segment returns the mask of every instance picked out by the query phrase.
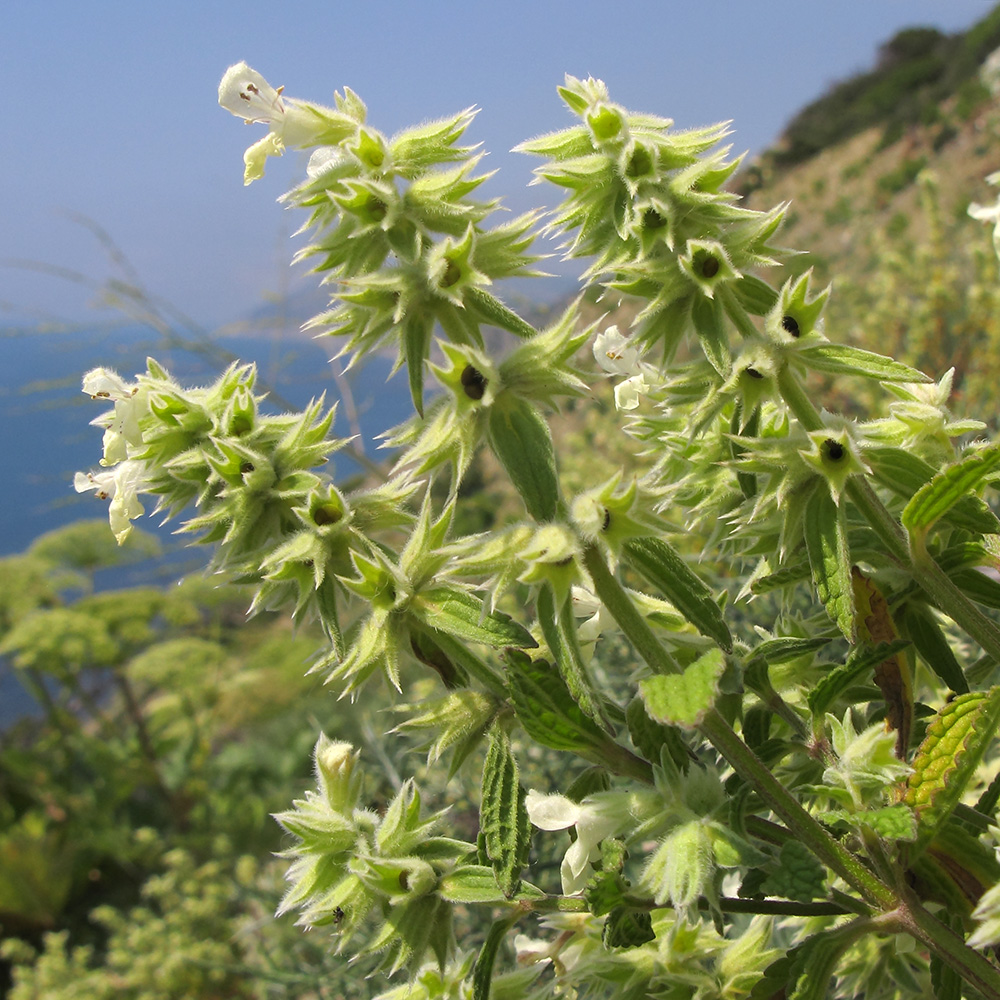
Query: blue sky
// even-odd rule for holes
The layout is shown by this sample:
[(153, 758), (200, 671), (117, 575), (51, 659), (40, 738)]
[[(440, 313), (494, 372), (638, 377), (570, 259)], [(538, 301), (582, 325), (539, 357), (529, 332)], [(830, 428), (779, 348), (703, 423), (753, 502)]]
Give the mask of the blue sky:
[[(209, 326), (235, 319), (283, 288), (299, 220), (274, 203), (303, 167), (297, 154), (269, 163), (267, 177), (245, 189), (242, 184), (242, 152), (263, 131), (243, 125), (216, 105), (217, 82), (228, 65), (243, 58), (289, 94), (329, 104), (333, 90), (349, 85), (369, 104), (369, 123), (387, 133), (476, 104), (481, 110), (468, 135), (491, 152), (487, 165), (500, 171), (490, 190), (516, 211), (541, 203), (555, 193), (527, 186), (533, 161), (505, 152), (519, 141), (570, 122), (554, 91), (565, 73), (603, 77), (615, 99), (627, 107), (672, 116), (683, 128), (732, 118), (735, 150), (759, 151), (775, 138), (791, 114), (837, 79), (871, 65), (878, 45), (902, 27), (928, 23), (950, 32), (968, 26), (990, 11), (986, 0), (636, 0), (613, 5), (605, 0), (513, 0), (488, 4), (473, 0), (273, 2), (102, 0), (58, 2), (10, 0), (0, 28), (0, 81), (7, 96), (0, 148), (0, 258), (35, 261), (102, 279), (113, 272), (96, 240), (66, 213), (88, 215), (111, 233), (149, 288)], [(49, 275), (0, 266), (0, 325), (48, 321), (85, 322), (91, 317), (86, 289)]]

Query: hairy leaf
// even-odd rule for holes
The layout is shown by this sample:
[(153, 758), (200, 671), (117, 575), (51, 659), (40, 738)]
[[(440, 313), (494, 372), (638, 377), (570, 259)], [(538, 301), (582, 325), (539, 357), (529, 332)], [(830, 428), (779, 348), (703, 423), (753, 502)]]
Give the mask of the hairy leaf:
[(856, 625), (853, 589), (851, 581), (851, 559), (848, 545), (844, 509), (838, 506), (825, 488), (818, 488), (808, 499), (804, 519), (804, 530), (807, 552), (814, 582), (830, 617), (835, 622), (849, 642), (856, 642)]
[(725, 666), (723, 654), (718, 650), (710, 650), (692, 663), (679, 675), (659, 675), (642, 680), (638, 688), (649, 715), (656, 721), (685, 728), (696, 728), (714, 703)]
[(511, 898), (517, 891), (520, 883), (519, 874), (526, 864), (531, 834), (531, 828), (524, 802), (525, 794), (518, 780), (518, 767), (510, 746), (509, 735), (496, 724), (490, 734), (490, 742), (484, 764), (480, 813), (480, 826), (484, 837), (487, 856), (492, 864), (497, 884), (506, 897)]
[(903, 801), (917, 813), (919, 830), (916, 848), (917, 854), (932, 841), (959, 801), (994, 736), (1000, 717), (1000, 686), (985, 693), (971, 693), (960, 695), (944, 706), (928, 726), (926, 735), (913, 760), (913, 771), (908, 780)]
[(703, 634), (713, 639), (728, 653), (732, 648), (732, 637), (721, 610), (708, 587), (691, 569), (683, 558), (663, 538), (645, 537), (629, 540), (624, 547), (624, 557), (628, 565), (655, 587)]

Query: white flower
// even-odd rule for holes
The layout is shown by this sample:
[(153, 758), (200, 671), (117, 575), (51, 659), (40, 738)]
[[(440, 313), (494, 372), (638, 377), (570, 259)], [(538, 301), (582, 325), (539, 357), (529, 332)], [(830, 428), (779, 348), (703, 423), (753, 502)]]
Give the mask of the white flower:
[(600, 842), (606, 837), (613, 835), (629, 823), (630, 815), (622, 796), (617, 794), (587, 796), (580, 804), (560, 794), (545, 794), (529, 789), (525, 803), (529, 818), (533, 825), (543, 830), (554, 831), (576, 827), (577, 838), (566, 852), (561, 866), (562, 892), (568, 896), (581, 892), (591, 876), (590, 862), (600, 859)]
[[(1000, 198), (993, 206), (984, 206), (974, 202), (970, 204), (967, 211), (969, 216), (979, 221), (990, 222), (994, 224), (993, 241), (996, 254), (1000, 259)], [(986, 182), (995, 185), (1000, 184), (1000, 172), (995, 172), (986, 177)]]
[(112, 399), (115, 403), (115, 410), (107, 412), (91, 421), (92, 425), (104, 428), (102, 466), (112, 466), (131, 457), (130, 448), (134, 451), (143, 447), (143, 440), (139, 422), (141, 416), (146, 413), (148, 392), (147, 387), (126, 383), (116, 372), (103, 368), (95, 368), (83, 377), (83, 391), (93, 398)]
[(577, 626), (578, 637), (581, 643), (594, 642), (605, 632), (617, 629), (617, 624), (614, 618), (596, 596), (582, 587), (574, 585), (571, 592), (574, 617), (587, 619)]
[(625, 381), (616, 386), (615, 391), (616, 406), (620, 410), (630, 410), (638, 407), (640, 398), (651, 390), (651, 384), (646, 380), (653, 376), (654, 370), (650, 365), (642, 361), (640, 349), (627, 337), (621, 334), (616, 326), (612, 325), (595, 338), (593, 350), (598, 363), (608, 374), (629, 376)]
[(245, 169), (244, 183), (248, 184), (264, 175), (265, 160), (269, 156), (281, 156), (286, 146), (299, 147), (309, 144), (316, 136), (317, 118), (295, 101), (281, 97), (283, 88), (274, 89), (263, 77), (244, 62), (230, 66), (219, 85), (219, 105), (249, 123), (263, 123), (269, 126), (269, 134), (250, 146), (244, 154)]
[(136, 495), (145, 482), (145, 463), (133, 460), (120, 462), (113, 470), (97, 473), (75, 473), (74, 488), (79, 493), (93, 490), (99, 499), (110, 499), (109, 514), (111, 528), (119, 544), (123, 543), (132, 529), (131, 521), (145, 513)]

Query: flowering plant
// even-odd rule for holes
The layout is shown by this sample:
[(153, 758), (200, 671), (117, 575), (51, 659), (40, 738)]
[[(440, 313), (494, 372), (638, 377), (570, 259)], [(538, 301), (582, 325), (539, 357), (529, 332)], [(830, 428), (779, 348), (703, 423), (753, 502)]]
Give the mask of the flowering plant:
[[(537, 175), (565, 193), (545, 227), (564, 236), (567, 256), (587, 260), (586, 280), (637, 305), (630, 330), (584, 323), (582, 298), (540, 331), (495, 294), (501, 278), (536, 275), (534, 213), (493, 225), (496, 202), (478, 199), (480, 153), (460, 144), (473, 115), (467, 111), (387, 137), (368, 125), (362, 100), (348, 90), (328, 108), (288, 98), (243, 63), (222, 78), (220, 104), (270, 132), (246, 151), (246, 182), (262, 176), (264, 159), (291, 147), (312, 150), (305, 178), (284, 200), (306, 211), (312, 242), (301, 251), (332, 290), (330, 307), (309, 326), (339, 340), (349, 362), (388, 348), (406, 373), (415, 416), (386, 435), (395, 457), (383, 481), (347, 492), (332, 476), (331, 414), (315, 403), (299, 414), (266, 415), (249, 366), (230, 368), (209, 388), (184, 390), (154, 360), (132, 385), (101, 369), (86, 376), (85, 391), (116, 404), (103, 418), (106, 470), (77, 478), (112, 500), (111, 525), (121, 541), (147, 492), (167, 515), (198, 506), (183, 527), (214, 547), (213, 567), (257, 588), (254, 606), (318, 617), (328, 640), (314, 667), (352, 698), (381, 677), (405, 696), (422, 670), (438, 679), (436, 697), (406, 706), (397, 733), (426, 735), (431, 766), (448, 755), (452, 774), (482, 765), (477, 835), (452, 837), (445, 809), (426, 814), (416, 780), (408, 779), (382, 813), (365, 807), (359, 754), (321, 734), (315, 750), (318, 787), (276, 818), (288, 832), (289, 888), (283, 903), (350, 955), (382, 954), (384, 969), (411, 977), (383, 997), (616, 995), (624, 997), (855, 997), (862, 965), (867, 996), (1000, 996), (997, 865), (992, 841), (1000, 783), (987, 781), (984, 763), (1000, 718), (1000, 629), (988, 609), (1000, 607), (995, 538), (1000, 522), (981, 496), (1000, 478), (1000, 445), (962, 438), (983, 425), (951, 419), (948, 386), (890, 358), (829, 339), (822, 320), (830, 289), (815, 289), (810, 272), (764, 280), (792, 256), (777, 242), (784, 209), (751, 211), (723, 187), (740, 163), (719, 147), (725, 127), (676, 131), (669, 120), (620, 108), (600, 81), (569, 78), (559, 92), (576, 123), (518, 147), (543, 159)], [(602, 456), (620, 471), (567, 496), (566, 469), (589, 459), (558, 452), (551, 422), (604, 378), (579, 355), (588, 341), (603, 373), (616, 379), (614, 422), (639, 453)], [(469, 468), (486, 452), (505, 476), (519, 509), (476, 532), (462, 528)], [(813, 373), (884, 386), (895, 399), (879, 419), (854, 420), (815, 406)], [(525, 788), (524, 763), (543, 755), (560, 762), (561, 786)], [(511, 345), (496, 350), (486, 328), (506, 331)]]

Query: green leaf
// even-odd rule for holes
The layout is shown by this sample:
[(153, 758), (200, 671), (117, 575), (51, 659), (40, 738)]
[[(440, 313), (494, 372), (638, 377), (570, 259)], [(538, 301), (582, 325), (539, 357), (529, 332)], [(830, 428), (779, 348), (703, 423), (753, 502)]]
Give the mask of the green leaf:
[(916, 811), (919, 826), (916, 853), (920, 852), (933, 840), (960, 800), (993, 738), (1000, 719), (1000, 686), (985, 693), (970, 693), (959, 695), (943, 707), (927, 728), (926, 735), (915, 756), (903, 801)]
[(710, 650), (692, 663), (679, 675), (659, 675), (641, 680), (639, 690), (648, 714), (656, 721), (686, 728), (696, 728), (714, 703), (726, 662), (720, 650)]
[(488, 425), (488, 438), (491, 448), (510, 478), (530, 514), (536, 521), (544, 522), (554, 520), (559, 500), (559, 488), (553, 444), (548, 424), (536, 408), (509, 392), (501, 392), (489, 410)]
[[(918, 490), (933, 479), (936, 469), (918, 456), (897, 447), (865, 448), (864, 456), (876, 479), (899, 495), (909, 500)], [(1000, 520), (980, 497), (966, 494), (942, 517), (949, 523), (973, 534), (985, 534), (1000, 533)]]
[(506, 306), (496, 297), (482, 289), (469, 286), (463, 293), (463, 303), (470, 309), (485, 323), (499, 327), (526, 339), (535, 336), (537, 332), (534, 327)]
[(518, 917), (516, 913), (497, 919), (492, 925), (474, 966), (472, 979), (473, 987), (472, 996), (473, 1000), (489, 1000), (495, 962), (500, 947), (507, 933)]
[(961, 666), (955, 656), (950, 644), (927, 606), (919, 602), (908, 601), (897, 614), (900, 625), (911, 640), (918, 653), (939, 678), (955, 693), (968, 693), (969, 687)]
[(732, 367), (732, 361), (724, 319), (725, 315), (721, 299), (709, 299), (703, 295), (696, 295), (691, 308), (692, 321), (706, 357), (714, 369), (724, 378), (728, 378)]
[(423, 417), (423, 396), (424, 362), (429, 350), (433, 320), (411, 313), (405, 318), (402, 335), (402, 346), (407, 368), (409, 386), (414, 407), (419, 415)]
[(552, 749), (575, 752), (599, 750), (607, 740), (606, 734), (585, 714), (574, 700), (560, 672), (544, 660), (532, 661), (525, 653), (511, 649), (507, 654), (509, 690), (518, 720), (533, 740)]
[(768, 876), (760, 888), (764, 894), (805, 902), (826, 897), (827, 893), (825, 885), (826, 873), (822, 865), (818, 862), (810, 849), (799, 841), (790, 840), (782, 845), (777, 866)]
[(930, 377), (919, 371), (885, 356), (843, 344), (820, 344), (796, 350), (794, 357), (812, 370), (838, 375), (857, 375), (884, 382), (903, 383), (929, 383), (933, 381)]
[(728, 653), (732, 648), (732, 637), (721, 610), (708, 587), (691, 569), (681, 555), (660, 537), (630, 539), (624, 546), (624, 557), (628, 565), (659, 590), (676, 608), (689, 621), (704, 635), (714, 640)]
[(924, 535), (935, 522), (947, 513), (964, 497), (974, 493), (1000, 464), (1000, 444), (994, 444), (976, 451), (945, 469), (917, 491), (904, 509), (901, 518), (902, 525), (912, 534)]
[(840, 696), (861, 677), (872, 671), (887, 658), (907, 648), (909, 641), (901, 639), (888, 643), (881, 643), (876, 646), (861, 644), (853, 650), (845, 663), (833, 669), (820, 680), (807, 694), (807, 702), (811, 711), (815, 717), (822, 718)]
[(769, 283), (753, 275), (745, 275), (739, 280), (726, 286), (733, 291), (737, 300), (751, 315), (764, 316), (773, 308), (778, 298), (778, 293)]
[(656, 936), (652, 928), (651, 913), (628, 906), (617, 906), (610, 911), (603, 927), (602, 938), (603, 944), (608, 948), (618, 948), (637, 947), (654, 940)]
[(484, 837), (487, 856), (492, 864), (496, 882), (506, 898), (511, 898), (517, 891), (520, 883), (519, 874), (526, 864), (531, 835), (531, 828), (524, 802), (525, 793), (518, 779), (518, 767), (510, 746), (509, 735), (495, 724), (490, 735), (490, 742), (484, 764), (480, 813), (480, 826)]
[(844, 510), (837, 505), (827, 490), (821, 485), (808, 499), (803, 521), (806, 546), (813, 579), (820, 597), (832, 619), (851, 643), (856, 642), (856, 628), (854, 598), (851, 574), (851, 559), (848, 545)]
[(782, 637), (763, 641), (753, 648), (751, 658), (762, 658), (770, 665), (788, 662), (815, 651), (819, 649), (833, 641), (831, 636), (809, 638), (791, 637)]
[(681, 770), (685, 770), (690, 760), (690, 752), (680, 732), (677, 728), (661, 724), (650, 718), (642, 698), (637, 696), (629, 704), (626, 709), (626, 722), (630, 737), (634, 745), (646, 760), (655, 763), (660, 762), (661, 750), (665, 748), (676, 766)]
[[(508, 897), (500, 890), (492, 867), (481, 865), (466, 865), (455, 869), (442, 877), (438, 883), (437, 892), (444, 899), (454, 903), (473, 904), (505, 903)], [(526, 882), (521, 882), (518, 892), (518, 898), (543, 898), (545, 893)]]
[(593, 681), (579, 645), (574, 614), (571, 602), (567, 597), (559, 608), (551, 586), (543, 585), (539, 590), (536, 605), (539, 625), (567, 689), (572, 698), (588, 717), (610, 733), (611, 727), (605, 716), (601, 695)]
[(849, 924), (844, 927), (819, 932), (808, 939), (793, 952), (795, 956), (789, 983), (794, 982), (794, 989), (787, 993), (788, 1000), (827, 1000), (840, 958), (850, 945), (868, 929), (859, 930), (857, 924)]
[(902, 802), (891, 806), (854, 812), (843, 810), (831, 810), (823, 812), (820, 817), (824, 822), (831, 823), (841, 821), (856, 829), (866, 829), (872, 831), (884, 840), (913, 842), (918, 835), (916, 817), (912, 809)]
[(536, 647), (537, 643), (526, 629), (508, 615), (499, 611), (486, 613), (483, 603), (479, 598), (461, 589), (450, 587), (435, 587), (421, 591), (410, 605), (409, 611), (432, 628), (447, 633), (464, 641), (480, 643), (495, 648), (511, 646), (526, 648)]

